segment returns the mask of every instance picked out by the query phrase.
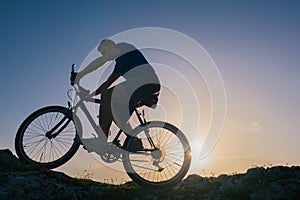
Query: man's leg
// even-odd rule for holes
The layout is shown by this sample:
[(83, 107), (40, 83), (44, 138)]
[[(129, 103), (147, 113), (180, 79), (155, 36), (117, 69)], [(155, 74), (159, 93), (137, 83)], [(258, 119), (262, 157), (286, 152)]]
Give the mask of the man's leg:
[(99, 124), (106, 136), (108, 137), (109, 130), (112, 123), (113, 117), (111, 107), (111, 100), (112, 94), (114, 87), (112, 87), (104, 92), (101, 96), (101, 103), (99, 113)]
[(155, 93), (159, 92), (161, 87), (159, 84), (147, 84), (137, 89), (132, 95), (130, 99), (129, 104), (130, 116), (134, 111), (134, 110), (136, 103), (142, 100), (144, 100), (150, 97)]

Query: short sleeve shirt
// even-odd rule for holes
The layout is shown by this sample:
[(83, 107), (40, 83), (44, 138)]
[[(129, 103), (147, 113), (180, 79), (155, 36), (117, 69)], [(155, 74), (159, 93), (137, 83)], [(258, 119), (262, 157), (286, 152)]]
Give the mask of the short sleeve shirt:
[(123, 76), (126, 73), (132, 69), (138, 66), (140, 66), (148, 63), (146, 59), (143, 55), (139, 50), (136, 49), (134, 50), (127, 52), (116, 59), (116, 64), (113, 73)]

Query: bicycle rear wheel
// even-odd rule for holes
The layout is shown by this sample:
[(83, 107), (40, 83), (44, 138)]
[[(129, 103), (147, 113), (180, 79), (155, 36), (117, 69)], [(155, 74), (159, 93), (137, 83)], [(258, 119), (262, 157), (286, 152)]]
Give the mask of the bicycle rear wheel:
[(79, 121), (75, 125), (72, 113), (69, 109), (61, 106), (49, 106), (40, 109), (28, 116), (23, 122), (19, 128), (15, 140), (15, 149), (19, 158), (22, 162), (40, 165), (49, 169), (55, 168), (67, 162), (77, 151), (80, 145), (80, 139), (77, 133), (76, 128), (81, 130), (81, 125)]
[[(188, 171), (191, 163), (191, 149), (188, 141), (182, 132), (177, 128), (169, 123), (157, 121), (149, 122), (146, 125), (140, 126), (134, 129), (132, 135), (125, 143), (125, 147), (129, 149), (131, 147), (135, 137), (141, 139), (143, 146), (143, 150), (136, 151), (136, 153), (128, 152), (123, 153), (123, 164), (126, 171), (130, 178), (138, 184), (150, 188), (159, 189), (173, 186), (182, 180)], [(149, 143), (149, 138), (151, 138), (157, 150), (153, 150), (153, 146)]]

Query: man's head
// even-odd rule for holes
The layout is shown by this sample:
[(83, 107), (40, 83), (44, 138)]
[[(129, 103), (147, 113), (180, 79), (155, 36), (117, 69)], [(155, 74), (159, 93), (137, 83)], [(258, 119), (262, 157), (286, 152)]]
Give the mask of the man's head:
[(116, 45), (112, 40), (108, 39), (105, 39), (101, 41), (98, 47), (98, 51), (103, 55), (111, 49)]

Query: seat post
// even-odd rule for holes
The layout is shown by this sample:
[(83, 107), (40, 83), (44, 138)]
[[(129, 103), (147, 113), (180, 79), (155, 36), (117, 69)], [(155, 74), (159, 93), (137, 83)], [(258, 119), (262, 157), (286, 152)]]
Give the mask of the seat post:
[(145, 118), (144, 121), (141, 116), (139, 115), (142, 115), (138, 112), (137, 108), (134, 108), (134, 110), (136, 114), (141, 125), (145, 123), (146, 122)]

